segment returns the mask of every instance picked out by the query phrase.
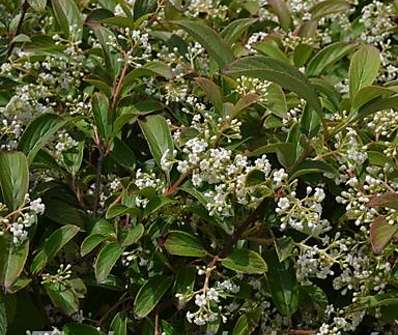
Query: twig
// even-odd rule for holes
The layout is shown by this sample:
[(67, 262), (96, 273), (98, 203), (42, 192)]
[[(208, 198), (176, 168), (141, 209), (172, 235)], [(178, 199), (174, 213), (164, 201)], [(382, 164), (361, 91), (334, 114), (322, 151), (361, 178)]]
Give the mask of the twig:
[(107, 310), (98, 322), (99, 325), (101, 325), (104, 323), (108, 316), (109, 315), (121, 305), (126, 302), (132, 299), (131, 297), (127, 297), (125, 296), (129, 293), (127, 292), (125, 292), (114, 305)]
[(154, 335), (161, 335), (160, 331), (159, 318), (159, 312), (160, 311), (156, 310), (155, 315), (155, 320), (154, 331)]
[(95, 194), (95, 198), (93, 208), (94, 214), (98, 213), (97, 212), (100, 194), (101, 194), (102, 187), (101, 183), (102, 165), (103, 167), (104, 154), (102, 149), (99, 145), (98, 148), (99, 155), (97, 159), (96, 170), (96, 175)]
[(319, 331), (312, 329), (305, 330), (303, 329), (290, 329), (289, 331), (288, 329), (288, 334), (297, 335), (312, 335), (317, 333)]
[[(21, 31), (23, 22), (26, 15), (26, 13), (30, 6), (27, 0), (24, 0), (24, 1), (21, 6), (21, 15), (16, 29), (12, 36), (12, 39), (14, 39), (20, 32)], [(6, 61), (10, 56), (15, 46), (15, 42), (13, 41), (12, 41), (9, 46), (6, 56)]]

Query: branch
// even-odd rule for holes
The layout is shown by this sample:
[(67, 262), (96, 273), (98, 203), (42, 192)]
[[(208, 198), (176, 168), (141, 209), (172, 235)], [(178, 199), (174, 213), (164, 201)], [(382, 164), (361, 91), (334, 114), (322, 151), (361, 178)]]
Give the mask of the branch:
[(249, 227), (264, 214), (264, 211), (270, 202), (270, 198), (264, 198), (255, 210), (248, 216), (246, 220), (237, 227), (234, 232), (230, 237), (223, 249), (215, 256), (213, 258), (210, 262), (207, 267), (212, 269), (218, 261), (228, 256), (235, 244), (241, 237), (248, 227)]
[[(12, 39), (19, 35), (20, 31), (21, 31), (23, 22), (26, 15), (26, 13), (30, 6), (27, 0), (24, 0), (21, 6), (21, 14), (17, 27), (15, 31), (12, 35)], [(7, 51), (6, 57), (6, 61), (10, 56), (15, 46), (15, 42), (11, 42)]]

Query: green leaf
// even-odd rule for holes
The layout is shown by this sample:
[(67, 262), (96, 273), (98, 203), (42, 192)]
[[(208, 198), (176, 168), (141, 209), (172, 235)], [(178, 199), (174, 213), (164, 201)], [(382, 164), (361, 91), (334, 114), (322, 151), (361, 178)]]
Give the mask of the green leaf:
[(49, 261), (54, 258), (61, 249), (79, 232), (80, 228), (77, 226), (68, 224), (58, 229), (51, 234), (44, 243), (43, 246), (34, 258), (31, 265), (31, 272), (34, 274), (41, 272)]
[(321, 125), (321, 119), (318, 113), (316, 113), (313, 109), (306, 107), (305, 106), (301, 119), (300, 126), (301, 132), (309, 138), (315, 137), (319, 132)]
[(383, 97), (390, 96), (396, 93), (397, 92), (387, 87), (373, 86), (368, 86), (363, 88), (362, 88), (355, 96), (351, 103), (351, 108), (354, 110), (358, 110), (363, 106), (369, 102), (379, 97)]
[(125, 247), (129, 246), (132, 244), (137, 243), (139, 239), (143, 236), (145, 229), (143, 224), (139, 224), (135, 226), (131, 228), (130, 228), (127, 234), (122, 243), (122, 246)]
[(188, 266), (190, 267), (185, 267), (178, 269), (176, 276), (175, 285), (175, 292), (181, 294), (183, 294), (192, 293), (195, 285), (196, 274), (197, 272), (196, 268), (192, 266)]
[(63, 327), (64, 335), (101, 335), (103, 334), (94, 327), (82, 324), (74, 323), (70, 323), (66, 325)]
[(123, 83), (123, 87), (127, 87), (131, 85), (138, 79), (142, 77), (149, 76), (159, 76), (163, 77), (168, 80), (172, 79), (172, 73), (169, 65), (157, 61), (147, 62), (144, 66), (135, 69), (129, 72), (124, 79)]
[(134, 3), (134, 20), (136, 20), (145, 15), (154, 12), (157, 6), (157, 1), (155, 0), (136, 0)]
[(296, 166), (296, 167), (291, 173), (289, 180), (293, 180), (299, 177), (299, 176), (316, 173), (325, 173), (329, 174), (333, 176), (337, 176), (339, 172), (338, 171), (334, 166), (330, 165), (330, 164), (320, 160), (312, 160), (308, 159)]
[(219, 86), (215, 84), (212, 80), (202, 77), (200, 77), (195, 79), (196, 82), (202, 89), (206, 94), (207, 97), (215, 107), (216, 111), (221, 112), (223, 111), (223, 97)]
[(19, 144), (19, 148), (27, 157), (30, 165), (34, 158), (40, 149), (44, 147), (50, 141), (57, 131), (61, 129), (67, 122), (57, 115), (56, 114), (46, 113), (38, 117), (31, 122), (24, 132), (20, 140)]
[(275, 40), (271, 39), (265, 39), (265, 40), (255, 44), (254, 49), (262, 54), (273, 58), (284, 62), (288, 64), (292, 63), (291, 62), (287, 55), (281, 50), (279, 45)]
[(305, 99), (309, 104), (314, 109), (319, 113), (321, 112), (321, 106), (316, 92), (314, 88), (303, 74), (294, 67), (284, 62), (270, 57), (260, 56), (250, 56), (238, 60), (226, 67), (225, 74), (237, 77), (244, 75), (246, 76), (259, 78), (273, 82), (288, 90), (294, 92), (299, 96)]
[(62, 164), (65, 168), (72, 176), (76, 176), (76, 175), (80, 168), (83, 160), (84, 148), (85, 142), (82, 141), (77, 144), (77, 146), (67, 150), (62, 153), (63, 160)]
[(356, 47), (355, 45), (344, 42), (338, 42), (331, 44), (319, 51), (310, 61), (307, 67), (306, 72), (308, 76), (318, 76), (322, 74), (326, 70), (331, 68), (333, 64), (352, 52)]
[(247, 31), (250, 26), (254, 24), (257, 20), (253, 18), (241, 18), (243, 19), (238, 19), (234, 20), (230, 23), (222, 30), (221, 35), (221, 36), (225, 41), (228, 45), (231, 45), (239, 40), (243, 34)]
[(370, 227), (370, 240), (372, 247), (373, 252), (376, 254), (380, 254), (385, 247), (392, 239), (398, 231), (398, 224), (390, 224), (386, 221), (384, 217), (378, 215), (374, 220)]
[(113, 320), (112, 321), (110, 328), (114, 333), (114, 335), (128, 335), (127, 330), (127, 317), (123, 316), (121, 313), (117, 313)]
[(299, 287), (293, 265), (290, 261), (279, 262), (277, 255), (274, 253), (270, 253), (267, 259), (269, 267), (269, 270), (267, 276), (272, 297), (272, 300), (280, 313), (286, 316), (292, 316), (297, 311), (299, 302)]
[(344, 0), (325, 0), (327, 1), (322, 1), (313, 6), (310, 10), (312, 18), (313, 19), (318, 20), (322, 18), (322, 17), (341, 12), (347, 12), (350, 8), (350, 4)]
[(204, 257), (207, 255), (206, 251), (203, 247), (198, 239), (192, 235), (186, 232), (180, 231), (171, 231), (168, 235), (166, 240), (164, 246), (169, 253), (173, 255), (181, 256), (194, 257)]
[(172, 285), (173, 281), (172, 277), (170, 277), (163, 275), (158, 275), (151, 278), (141, 287), (136, 296), (134, 303), (134, 311), (138, 318), (143, 318), (149, 314), (153, 310), (170, 287)]
[(294, 240), (290, 237), (284, 237), (276, 240), (275, 241), (275, 250), (277, 254), (279, 262), (282, 262), (289, 258), (293, 253), (294, 247)]
[(122, 254), (123, 249), (118, 242), (112, 242), (105, 245), (100, 251), (96, 259), (95, 266), (95, 276), (98, 283), (104, 282), (110, 273), (113, 267), (116, 263)]
[(7, 289), (11, 287), (21, 274), (24, 268), (27, 258), (29, 251), (29, 242), (27, 239), (23, 244), (16, 246), (13, 243), (9, 248), (7, 260), (7, 264), (5, 265), (4, 282), (4, 287)]
[(213, 58), (221, 68), (230, 63), (234, 60), (234, 56), (232, 51), (226, 42), (220, 35), (211, 28), (205, 24), (197, 21), (180, 20), (182, 21), (175, 21), (173, 22), (182, 28), (187, 32), (198, 42), (205, 48), (209, 55), (209, 56)]
[(77, 41), (81, 40), (83, 32), (83, 22), (79, 8), (74, 0), (51, 0), (55, 18), (58, 24), (65, 35), (72, 38)]
[(349, 89), (351, 100), (353, 100), (358, 91), (359, 91), (364, 87), (372, 85), (377, 76), (381, 62), (380, 57), (379, 51), (375, 47), (367, 45), (368, 46), (363, 46), (357, 51), (356, 51), (351, 60), (349, 70)]
[(139, 124), (144, 135), (148, 143), (151, 152), (154, 159), (160, 168), (161, 166), (161, 162), (162, 156), (166, 154), (172, 156), (174, 147), (170, 131), (167, 122), (163, 116), (159, 115), (151, 115), (142, 120), (139, 120)]
[(233, 329), (232, 334), (233, 335), (249, 335), (253, 333), (257, 327), (258, 325), (259, 318), (261, 314), (258, 310), (254, 310), (256, 311), (246, 313), (241, 315), (237, 321)]
[(293, 27), (293, 23), (289, 9), (285, 1), (286, 0), (268, 0), (268, 4), (270, 5), (271, 9), (277, 16), (280, 24), (282, 28), (286, 31), (290, 31)]
[(301, 288), (305, 293), (312, 301), (314, 305), (318, 307), (319, 310), (324, 311), (327, 306), (329, 303), (328, 298), (326, 294), (322, 289), (317, 286), (313, 285), (309, 285), (311, 286), (302, 286)]
[(45, 283), (43, 285), (54, 306), (61, 309), (65, 313), (68, 315), (71, 315), (79, 311), (79, 300), (73, 289), (63, 283)]
[[(363, 106), (359, 111), (358, 114), (357, 119), (363, 119), (364, 117), (374, 113), (378, 111), (387, 109), (391, 108), (396, 109), (398, 108), (398, 96), (393, 96), (389, 97), (383, 98), (378, 98), (373, 101), (371, 101)], [(358, 94), (359, 96), (359, 91)]]
[(0, 185), (4, 202), (10, 211), (14, 211), (25, 204), (25, 195), (27, 194), (29, 185), (29, 177), (28, 162), (26, 156), (20, 152), (0, 152)]
[(287, 113), (287, 107), (286, 98), (284, 93), (280, 85), (278, 85), (273, 83), (268, 87), (268, 91), (266, 104), (268, 109), (275, 115), (281, 118), (285, 117)]
[(233, 270), (237, 272), (253, 274), (264, 274), (267, 270), (267, 265), (263, 258), (256, 252), (251, 250), (241, 248), (243, 249), (234, 249), (226, 258), (221, 261), (221, 264), (226, 268)]
[(100, 234), (91, 234), (85, 238), (82, 243), (80, 252), (82, 257), (86, 256), (88, 254), (94, 250), (97, 246), (108, 239), (109, 238), (105, 236)]
[(7, 335), (7, 328), (8, 322), (7, 318), (6, 305), (5, 298), (3, 294), (0, 294), (0, 335)]
[(95, 124), (98, 130), (100, 137), (106, 141), (107, 141), (112, 130), (112, 125), (110, 120), (109, 103), (107, 98), (104, 94), (100, 93), (96, 93), (93, 97), (92, 102), (92, 107), (94, 118)]

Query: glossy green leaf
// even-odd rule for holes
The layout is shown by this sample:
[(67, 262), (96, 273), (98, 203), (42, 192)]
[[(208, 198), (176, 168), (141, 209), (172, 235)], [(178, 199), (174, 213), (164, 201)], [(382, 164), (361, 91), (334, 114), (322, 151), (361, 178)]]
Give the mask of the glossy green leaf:
[(46, 283), (42, 286), (44, 286), (46, 292), (50, 298), (54, 306), (61, 309), (65, 313), (68, 315), (71, 315), (79, 311), (79, 300), (72, 288), (67, 286), (62, 283)]
[(213, 58), (221, 68), (227, 64), (231, 63), (235, 59), (232, 51), (226, 42), (220, 35), (207, 25), (198, 21), (192, 21), (182, 20), (180, 21), (175, 21), (173, 22), (182, 28), (187, 32), (198, 42), (205, 48), (209, 55), (209, 56)]
[(53, 8), (55, 19), (65, 35), (72, 38), (74, 40), (80, 40), (82, 36), (83, 32), (83, 22), (79, 8), (74, 0), (50, 0)]
[(112, 269), (122, 254), (123, 249), (118, 242), (112, 242), (105, 245), (100, 251), (97, 256), (94, 268), (95, 268), (95, 276), (98, 283), (104, 282), (110, 273)]
[(293, 23), (289, 9), (285, 0), (268, 0), (268, 4), (270, 5), (272, 11), (277, 15), (279, 22), (281, 26), (285, 31), (289, 31), (293, 27)]
[(171, 286), (173, 281), (172, 277), (170, 277), (163, 275), (158, 275), (150, 278), (140, 289), (135, 297), (134, 306), (134, 312), (138, 318), (143, 318), (149, 314), (156, 306)]
[(194, 236), (186, 232), (180, 231), (171, 231), (168, 235), (166, 240), (164, 246), (169, 253), (173, 255), (181, 256), (194, 257), (205, 257), (207, 254), (200, 241)]
[(354, 99), (355, 95), (364, 87), (372, 85), (377, 76), (379, 69), (381, 61), (379, 52), (376, 48), (372, 46), (367, 45), (362, 47), (357, 51), (356, 51), (351, 60), (349, 70), (349, 89), (351, 100)]
[(321, 127), (321, 119), (318, 113), (316, 113), (313, 109), (305, 107), (301, 119), (300, 126), (301, 132), (309, 138), (315, 137), (318, 134)]
[(36, 255), (33, 260), (31, 266), (31, 272), (34, 274), (41, 272), (49, 261), (53, 259), (62, 248), (81, 230), (78, 226), (68, 224), (68, 225), (63, 226), (55, 231), (47, 238), (42, 247)]
[(141, 237), (143, 236), (145, 229), (143, 224), (139, 224), (135, 226), (130, 228), (127, 233), (122, 243), (122, 246), (125, 247), (138, 242)]
[(29, 177), (28, 162), (26, 156), (20, 152), (0, 152), (0, 185), (4, 201), (7, 207), (10, 211), (14, 211), (25, 204), (25, 197), (28, 191), (29, 183)]
[(88, 254), (94, 250), (100, 244), (108, 239), (106, 236), (99, 234), (91, 234), (85, 238), (82, 243), (80, 252), (82, 257), (86, 256)]
[(93, 97), (92, 102), (92, 107), (95, 124), (98, 130), (100, 136), (103, 140), (107, 141), (112, 130), (112, 126), (110, 118), (109, 103), (107, 98), (104, 94), (100, 93), (96, 93)]
[(225, 72), (228, 75), (238, 77), (243, 75), (267, 80), (275, 83), (286, 89), (296, 93), (299, 96), (305, 99), (313, 109), (320, 113), (321, 109), (321, 105), (315, 90), (306, 77), (294, 67), (282, 61), (274, 59), (270, 57), (260, 56), (250, 56), (238, 60), (226, 67)]
[(352, 44), (348, 44), (345, 42), (337, 42), (327, 46), (319, 51), (310, 61), (307, 67), (306, 72), (308, 76), (318, 76), (322, 74), (326, 70), (332, 68), (330, 67), (344, 57), (351, 53), (356, 47)]
[(267, 259), (269, 270), (267, 275), (268, 281), (272, 296), (272, 300), (281, 314), (290, 317), (297, 311), (299, 302), (299, 287), (293, 265), (290, 261), (279, 262), (277, 255), (274, 253), (270, 253)]
[(138, 122), (144, 135), (148, 143), (151, 152), (154, 159), (160, 168), (163, 155), (172, 155), (174, 147), (173, 142), (169, 128), (166, 120), (163, 116), (159, 115), (151, 115)]
[(114, 335), (128, 335), (127, 328), (127, 321), (128, 321), (127, 317), (123, 316), (122, 313), (118, 313), (114, 318), (112, 321), (110, 328), (114, 333)]
[(350, 5), (347, 1), (343, 0), (325, 0), (327, 1), (322, 1), (315, 4), (310, 10), (312, 18), (317, 20), (329, 15), (341, 12), (345, 12), (349, 10), (350, 9)]
[(40, 149), (44, 147), (53, 137), (68, 121), (62, 119), (59, 115), (53, 114), (48, 113), (41, 115), (32, 121), (24, 132), (20, 140), (19, 144), (19, 148), (27, 157), (30, 165), (34, 158)]
[(221, 262), (222, 265), (227, 268), (241, 273), (258, 274), (264, 274), (267, 270), (267, 265), (263, 258), (256, 252), (251, 250), (241, 248), (243, 249), (235, 249), (225, 258)]
[(223, 111), (223, 97), (219, 86), (218, 86), (212, 81), (208, 79), (203, 77), (196, 78), (196, 82), (202, 89), (206, 94), (207, 97), (211, 102), (219, 113)]
[(234, 20), (230, 23), (222, 30), (221, 35), (221, 36), (225, 41), (228, 45), (230, 45), (238, 41), (241, 37), (257, 20), (252, 18), (241, 18), (243, 19), (238, 19)]

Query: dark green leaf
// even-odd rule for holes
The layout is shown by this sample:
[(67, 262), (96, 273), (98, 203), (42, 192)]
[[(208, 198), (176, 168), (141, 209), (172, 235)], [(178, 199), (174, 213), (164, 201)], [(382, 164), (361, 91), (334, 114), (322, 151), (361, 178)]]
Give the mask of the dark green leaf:
[(27, 194), (29, 185), (29, 174), (27, 158), (22, 152), (0, 152), (0, 185), (4, 201), (7, 207), (10, 211), (14, 211), (25, 204), (25, 195)]
[(356, 51), (351, 60), (349, 70), (349, 88), (351, 100), (353, 100), (356, 94), (364, 87), (372, 85), (377, 76), (379, 69), (381, 61), (379, 52), (376, 48), (372, 46), (367, 45), (362, 47), (357, 51)]
[(267, 276), (272, 295), (272, 299), (278, 310), (281, 314), (290, 317), (297, 311), (299, 300), (299, 286), (296, 277), (294, 268), (291, 262), (287, 260), (283, 262), (279, 262), (277, 255), (272, 253), (268, 256), (267, 261), (269, 266), (269, 270)]
[(95, 266), (95, 275), (98, 283), (104, 282), (110, 273), (113, 267), (116, 263), (122, 254), (123, 249), (118, 242), (112, 242), (105, 245), (100, 251), (96, 259)]
[(196, 257), (204, 257), (207, 255), (206, 251), (203, 247), (198, 239), (192, 235), (186, 232), (180, 231), (173, 231), (168, 234), (168, 236), (164, 245), (166, 249), (170, 254), (179, 256)]
[(68, 224), (58, 229), (52, 233), (44, 243), (43, 247), (39, 251), (34, 258), (31, 265), (31, 272), (34, 274), (41, 272), (49, 261), (56, 256), (57, 253), (78, 233), (80, 229), (78, 226)]
[(181, 21), (175, 21), (173, 22), (182, 28), (186, 31), (198, 42), (206, 49), (210, 57), (214, 59), (221, 68), (227, 64), (231, 63), (235, 59), (232, 51), (226, 42), (220, 35), (211, 28), (209, 26), (198, 21), (189, 21), (183, 20)]
[(135, 299), (134, 304), (134, 311), (138, 318), (143, 318), (146, 316), (154, 309), (161, 299), (171, 286), (173, 281), (172, 277), (170, 277), (163, 275), (158, 275), (149, 279), (141, 288), (138, 292)]
[(255, 274), (264, 274), (267, 270), (267, 265), (264, 260), (257, 252), (247, 249), (234, 249), (226, 258), (221, 261), (222, 265), (227, 268), (233, 270), (237, 272)]
[(19, 144), (19, 148), (27, 157), (30, 165), (38, 151), (42, 148), (49, 142), (59, 129), (61, 129), (67, 122), (57, 115), (48, 113), (41, 115), (32, 121), (24, 132), (20, 140)]
[(321, 107), (316, 91), (304, 75), (294, 67), (282, 61), (274, 59), (270, 57), (260, 56), (250, 56), (238, 60), (228, 66), (225, 71), (228, 75), (239, 77), (243, 75), (268, 80), (277, 84), (284, 88), (294, 92), (306, 100), (313, 109), (320, 113)]
[(163, 155), (167, 155), (172, 156), (174, 147), (173, 142), (169, 128), (167, 122), (163, 116), (159, 115), (151, 115), (138, 122), (144, 135), (148, 143), (151, 152), (154, 159), (160, 168), (161, 166), (161, 160)]

